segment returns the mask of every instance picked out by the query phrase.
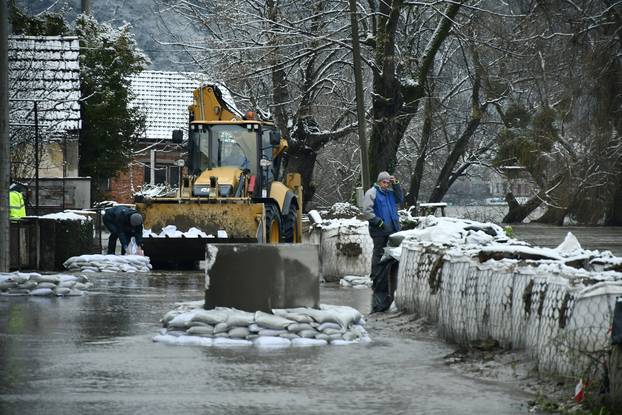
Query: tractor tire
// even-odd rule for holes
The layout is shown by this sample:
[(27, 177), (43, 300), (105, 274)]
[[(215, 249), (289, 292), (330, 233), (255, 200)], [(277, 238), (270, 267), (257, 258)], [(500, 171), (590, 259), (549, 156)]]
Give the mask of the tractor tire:
[(282, 227), (281, 220), (278, 207), (274, 204), (270, 203), (266, 203), (265, 206), (266, 230), (266, 242), (275, 244), (281, 242)]
[(292, 203), (287, 213), (283, 215), (282, 219), (283, 229), (283, 236), (282, 238), (285, 243), (294, 243), (299, 232), (297, 220), (297, 212), (298, 208), (296, 203)]

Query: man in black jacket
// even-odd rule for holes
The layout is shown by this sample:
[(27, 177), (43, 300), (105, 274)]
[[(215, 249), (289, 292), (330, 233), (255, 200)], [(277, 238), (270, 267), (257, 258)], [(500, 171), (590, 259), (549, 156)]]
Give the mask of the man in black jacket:
[(116, 250), (116, 244), (117, 238), (120, 240), (122, 248), (121, 255), (125, 255), (132, 237), (134, 237), (137, 245), (142, 248), (143, 241), (142, 237), (143, 229), (143, 217), (134, 209), (124, 206), (116, 206), (106, 209), (103, 219), (103, 222), (110, 233), (108, 244), (108, 249), (107, 253), (114, 255)]

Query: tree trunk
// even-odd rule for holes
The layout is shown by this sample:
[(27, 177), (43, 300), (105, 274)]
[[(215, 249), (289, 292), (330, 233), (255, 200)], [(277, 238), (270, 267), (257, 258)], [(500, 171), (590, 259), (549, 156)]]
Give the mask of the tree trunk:
[(471, 138), (480, 124), (482, 115), (481, 113), (482, 109), (474, 107), (472, 116), (465, 130), (457, 141), (447, 159), (437, 179), (437, 181), (429, 200), (430, 203), (436, 203), (441, 202), (449, 188), (451, 183), (455, 182), (455, 177), (452, 178), (453, 171), (460, 157), (463, 156), (466, 151)]
[[(272, 87), (272, 110), (274, 122), (282, 137), (288, 139), (288, 128), (287, 130), (288, 121), (291, 117), (288, 104), (291, 101), (289, 92), (287, 76), (283, 66), (279, 63), (278, 59), (280, 55), (279, 50), (279, 36), (273, 34), (269, 40), (269, 44), (275, 46), (270, 54), (272, 67), (271, 75)], [(267, 0), (266, 4), (267, 8), (268, 18), (272, 23), (271, 29), (277, 31), (277, 22), (279, 15), (279, 10), (277, 5), (274, 0)]]
[(612, 226), (622, 226), (622, 163), (618, 163), (619, 165), (618, 171), (620, 172), (617, 178), (617, 185), (614, 194), (610, 203), (610, 207), (605, 220), (605, 225)]
[(0, 272), (8, 272), (10, 264), (9, 239), (9, 173), (10, 169), (9, 164), (9, 115), (8, 100), (9, 96), (8, 91), (8, 46), (9, 22), (8, 17), (7, 2), (3, 1), (0, 4), (0, 112)]
[(301, 174), (301, 179), (303, 190), (303, 210), (306, 210), (307, 203), (311, 201), (314, 195), (316, 188), (312, 181), (316, 159), (317, 159), (317, 151), (308, 146), (297, 144), (300, 141), (296, 141), (296, 143), (290, 145), (290, 150), (288, 153), (287, 170), (293, 172), (297, 172)]
[(544, 192), (540, 192), (531, 198), (523, 205), (519, 204), (514, 195), (510, 192), (506, 193), (505, 199), (509, 206), (509, 210), (502, 220), (502, 223), (520, 223), (530, 214), (541, 205)]
[(420, 58), (416, 78), (412, 84), (401, 84), (397, 66), (396, 37), (400, 13), (403, 6), (402, 0), (379, 2), (377, 39), (375, 54), (376, 69), (374, 72), (372, 110), (373, 120), (369, 153), (370, 178), (373, 182), (380, 171), (393, 171), (397, 161), (397, 150), (409, 123), (417, 112), (419, 100), (424, 96), (424, 86), (438, 50), (448, 35), (462, 2), (450, 3), (442, 15), (430, 40)]
[(408, 206), (416, 206), (419, 197), (419, 193), (423, 176), (424, 168), (427, 155), (427, 149), (432, 131), (432, 118), (434, 110), (433, 109), (432, 98), (428, 97), (425, 102), (424, 109), (424, 121), (422, 129), (422, 136), (419, 148), (419, 155), (416, 161), (415, 168), (411, 177), (409, 191), (405, 199)]
[(534, 221), (534, 222), (547, 224), (561, 226), (563, 225), (564, 219), (567, 214), (567, 209), (565, 209), (549, 206), (546, 212), (539, 218)]

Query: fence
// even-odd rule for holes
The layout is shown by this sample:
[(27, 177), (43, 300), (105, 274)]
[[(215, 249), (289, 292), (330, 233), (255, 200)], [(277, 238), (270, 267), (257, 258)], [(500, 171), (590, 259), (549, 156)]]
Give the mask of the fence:
[(622, 274), (610, 271), (594, 271), (573, 268), (554, 261), (513, 260), (509, 259), (481, 261), (477, 252), (469, 252), (406, 240), (402, 246), (396, 301), (398, 308), (420, 314), (437, 323), (440, 336), (448, 340), (465, 346), (490, 337), (506, 348), (523, 349), (534, 359), (540, 371), (566, 375), (581, 375), (596, 368), (595, 363), (604, 362), (610, 347), (609, 332), (616, 296), (622, 294)]
[[(583, 375), (605, 361), (610, 348), (609, 331), (616, 296), (622, 295), (622, 273), (606, 270), (607, 262), (585, 250), (582, 256), (564, 261), (585, 268), (573, 268), (558, 260), (517, 259), (534, 256), (538, 249), (515, 246), (501, 253), (489, 252), (479, 258), (484, 249), (471, 245), (468, 249), (408, 239), (403, 242), (395, 297), (398, 308), (421, 315), (438, 324), (439, 334), (447, 340), (466, 346), (485, 339), (494, 339), (504, 348), (526, 350), (541, 371), (564, 375)], [(323, 271), (327, 280), (333, 280), (349, 274), (367, 275), (373, 245), (364, 225), (358, 226), (351, 221), (344, 221), (345, 225), (340, 226), (336, 223), (313, 231), (311, 241), (320, 244)], [(614, 268), (620, 269), (622, 262), (618, 258)]]

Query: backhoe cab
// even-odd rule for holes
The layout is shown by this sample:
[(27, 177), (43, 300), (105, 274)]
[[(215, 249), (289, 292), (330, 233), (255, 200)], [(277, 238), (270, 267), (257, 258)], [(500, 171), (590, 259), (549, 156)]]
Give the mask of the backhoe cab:
[[(144, 215), (144, 227), (157, 235), (166, 225), (175, 225), (179, 231), (185, 232), (194, 227), (213, 237), (209, 242), (300, 242), (302, 191), (299, 173), (290, 173), (284, 177), (282, 164), (288, 144), (280, 135), (272, 122), (258, 118), (255, 114), (242, 115), (222, 89), (214, 85), (205, 85), (194, 91), (194, 104), (189, 107), (190, 119), (187, 145), (188, 155), (186, 162), (187, 176), (183, 176), (176, 197), (141, 198), (137, 202), (137, 208)], [(153, 238), (144, 239), (145, 254), (156, 258), (171, 257), (197, 260), (204, 259), (205, 241), (187, 238)], [(174, 139), (179, 140), (179, 133), (174, 131)]]

